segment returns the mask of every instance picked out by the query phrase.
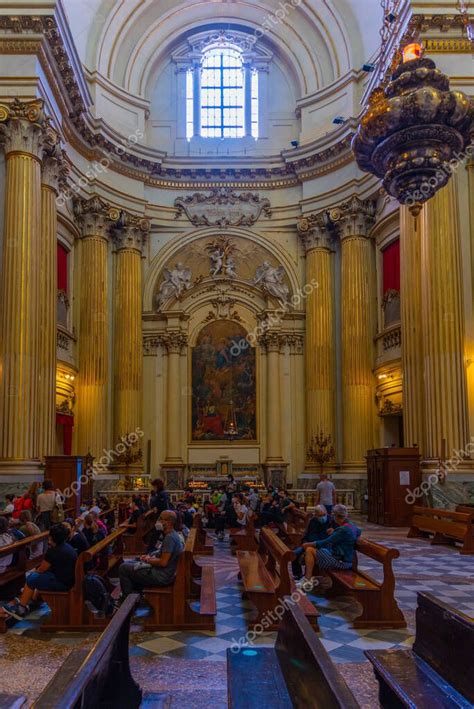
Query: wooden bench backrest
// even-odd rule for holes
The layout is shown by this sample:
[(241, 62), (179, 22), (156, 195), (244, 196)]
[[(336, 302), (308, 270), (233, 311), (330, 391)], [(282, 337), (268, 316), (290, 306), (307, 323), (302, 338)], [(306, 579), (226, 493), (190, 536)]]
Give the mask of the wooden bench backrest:
[(355, 709), (359, 706), (344, 680), (331, 660), (324, 647), (301, 610), (296, 604), (288, 604), (279, 628), (276, 644), (277, 655), (288, 689), (289, 694), (295, 707), (310, 707), (314, 709)]
[(77, 557), (75, 568), (75, 588), (78, 593), (82, 595), (83, 585), (83, 580), (87, 573), (86, 568), (86, 564), (90, 564), (96, 557), (103, 553), (107, 552), (108, 547), (116, 543), (120, 544), (119, 550), (123, 548), (121, 537), (126, 532), (126, 528), (122, 527), (108, 535), (102, 540), (95, 545), (84, 551)]
[[(382, 564), (383, 568), (383, 582), (380, 584), (370, 577), (373, 582), (380, 586), (384, 585), (388, 592), (393, 593), (395, 586), (395, 579), (392, 566), (392, 561), (400, 557), (400, 553), (397, 549), (386, 547), (370, 540), (359, 537), (356, 543), (356, 552), (364, 555)], [(358, 563), (357, 558), (353, 569), (357, 569)]]
[(288, 568), (288, 564), (295, 559), (295, 555), (283, 541), (268, 527), (261, 528), (259, 539), (259, 554), (266, 559), (265, 564), (270, 573), (277, 584), (279, 593), (287, 594), (291, 594), (291, 586)]
[(418, 605), (416, 613), (416, 639), (412, 650), (432, 667), (459, 692), (470, 701), (474, 703), (473, 663), (474, 653), (474, 620), (439, 600), (430, 593), (418, 592)]
[(14, 554), (23, 549), (27, 548), (30, 544), (34, 544), (43, 541), (49, 537), (49, 531), (45, 531), (37, 535), (26, 537), (7, 546), (0, 547), (0, 558), (12, 554)]
[(115, 692), (115, 699), (120, 693), (121, 706), (138, 706), (140, 691), (134, 682), (130, 672), (128, 650), (130, 621), (135, 607), (139, 599), (139, 594), (131, 594), (126, 599), (83, 661), (65, 687), (61, 668), (33, 705), (37, 709), (48, 709), (53, 706), (57, 709), (70, 709), (78, 707), (100, 706), (104, 701), (112, 701), (111, 692)]
[(435, 518), (446, 520), (450, 520), (454, 522), (465, 523), (472, 523), (474, 519), (474, 511), (459, 512), (433, 508), (427, 508), (419, 506), (415, 506), (413, 509), (413, 515), (417, 516)]

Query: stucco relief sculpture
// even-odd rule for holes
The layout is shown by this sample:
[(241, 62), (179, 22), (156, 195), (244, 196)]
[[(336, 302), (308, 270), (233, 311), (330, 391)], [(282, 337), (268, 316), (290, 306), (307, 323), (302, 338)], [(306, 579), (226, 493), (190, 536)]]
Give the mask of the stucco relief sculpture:
[(259, 194), (247, 192), (238, 194), (230, 188), (213, 189), (210, 194), (197, 192), (187, 197), (180, 197), (175, 200), (175, 207), (177, 208), (176, 219), (184, 213), (192, 224), (196, 226), (216, 226), (224, 228), (230, 226), (253, 226), (263, 213), (267, 218), (271, 216), (269, 199), (261, 198)]
[(174, 269), (170, 270), (166, 268), (164, 270), (164, 279), (159, 288), (159, 292), (157, 296), (157, 304), (159, 310), (167, 299), (173, 297), (179, 299), (183, 293), (191, 288), (191, 282), (192, 274), (191, 270), (179, 262), (176, 264)]
[(208, 251), (210, 260), (210, 276), (214, 278), (221, 276), (233, 279), (237, 278), (236, 268), (236, 264), (234, 256), (235, 247), (227, 237), (219, 237), (206, 245), (206, 250)]
[(264, 261), (262, 265), (258, 268), (257, 268), (255, 277), (252, 281), (253, 285), (259, 285), (264, 292), (280, 300), (285, 302), (288, 300), (289, 292), (289, 288), (285, 281), (285, 271), (283, 267), (272, 267), (268, 261)]

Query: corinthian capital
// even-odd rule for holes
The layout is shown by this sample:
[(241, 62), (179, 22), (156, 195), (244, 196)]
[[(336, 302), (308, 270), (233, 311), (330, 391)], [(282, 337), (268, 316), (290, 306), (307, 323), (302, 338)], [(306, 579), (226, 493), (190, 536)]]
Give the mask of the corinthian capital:
[(95, 196), (89, 199), (78, 199), (74, 201), (74, 213), (83, 238), (98, 237), (107, 239), (109, 230), (112, 225), (118, 222), (120, 214), (116, 209), (112, 207), (98, 196)]
[(362, 200), (355, 196), (338, 207), (330, 210), (329, 215), (332, 222), (338, 227), (341, 239), (352, 237), (367, 237), (374, 223), (375, 219), (376, 205), (374, 200)]
[(315, 249), (321, 249), (329, 251), (334, 250), (334, 230), (328, 217), (328, 213), (325, 211), (318, 213), (305, 216), (300, 219), (297, 226), (300, 237), (307, 253)]
[(132, 214), (128, 212), (121, 211), (117, 222), (113, 232), (114, 243), (118, 251), (125, 250), (133, 250), (137, 251), (141, 254), (143, 250), (150, 227), (150, 219)]
[(0, 135), (6, 154), (17, 152), (30, 154), (40, 159), (45, 139), (50, 128), (49, 121), (44, 112), (44, 102), (40, 99), (24, 102), (16, 98), (9, 104), (0, 104)]
[(59, 137), (56, 133), (52, 132), (48, 136), (47, 140), (44, 146), (42, 165), (42, 184), (45, 185), (58, 192), (60, 187), (65, 187), (66, 182), (69, 171), (66, 163), (64, 150), (62, 150)]
[(186, 332), (176, 331), (167, 331), (163, 338), (163, 343), (167, 350), (168, 354), (182, 354), (187, 346), (188, 340)]

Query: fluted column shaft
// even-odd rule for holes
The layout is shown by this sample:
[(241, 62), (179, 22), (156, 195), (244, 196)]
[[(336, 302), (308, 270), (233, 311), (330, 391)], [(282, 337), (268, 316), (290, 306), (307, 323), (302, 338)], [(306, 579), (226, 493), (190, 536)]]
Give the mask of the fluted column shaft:
[(350, 465), (354, 464), (365, 465), (364, 458), (368, 449), (373, 448), (375, 428), (374, 394), (375, 390), (373, 372), (374, 360), (375, 308), (375, 266), (372, 244), (367, 235), (373, 219), (373, 207), (371, 203), (364, 203), (355, 199), (342, 207), (341, 230), (341, 311), (343, 438), (343, 452), (344, 464)]
[(40, 261), (39, 306), (39, 348), (38, 407), (38, 447), (41, 456), (53, 455), (55, 451), (55, 408), (56, 362), (57, 314), (57, 208), (56, 204), (59, 164), (56, 158), (46, 156), (43, 162), (43, 170), (41, 190), (41, 227), (39, 249)]
[(116, 443), (121, 437), (134, 431), (142, 425), (143, 383), (142, 320), (142, 285), (141, 236), (127, 235), (126, 227), (123, 239), (119, 235), (116, 259), (116, 282), (114, 290), (114, 439)]
[(89, 452), (96, 458), (101, 456), (108, 443), (108, 388), (109, 376), (108, 357), (109, 349), (108, 264), (108, 247), (110, 220), (110, 207), (99, 198), (94, 197), (89, 200), (82, 200), (75, 203), (75, 212), (82, 231), (80, 262), (79, 354), (78, 392), (76, 409), (77, 413), (77, 453), (83, 455)]
[(421, 244), (423, 273), (422, 310), (424, 329), (423, 345), (425, 362), (425, 397), (426, 443), (424, 454), (426, 458), (438, 458), (441, 454), (441, 441), (446, 439), (446, 452), (449, 458), (454, 450), (465, 448), (468, 437), (466, 387), (466, 375), (464, 361), (464, 339), (462, 281), (460, 250), (460, 227), (455, 178), (454, 178), (425, 205), (421, 213)]
[(264, 336), (264, 345), (266, 349), (267, 363), (267, 448), (266, 463), (282, 461), (282, 442), (281, 419), (281, 395), (280, 372), (280, 336), (276, 333), (271, 333)]
[(181, 404), (182, 394), (181, 371), (181, 354), (187, 343), (185, 334), (180, 332), (168, 332), (164, 340), (164, 343), (167, 350), (168, 361), (167, 376), (167, 426), (166, 449), (166, 462), (179, 464), (183, 462), (181, 452)]
[(401, 317), (402, 339), (403, 397), (404, 442), (407, 447), (417, 445), (423, 456), (425, 439), (424, 388), (424, 362), (422, 342), (423, 332), (423, 321), (421, 308), (422, 286), (421, 255), (421, 230), (420, 219), (412, 215), (407, 207), (400, 208), (400, 258), (402, 266), (401, 271)]
[(32, 461), (39, 458), (37, 426), (38, 378), (39, 304), (40, 255), (41, 193), (41, 167), (40, 156), (43, 130), (42, 103), (37, 101), (26, 104), (15, 102), (9, 107), (0, 106), (0, 122), (5, 141), (6, 169), (2, 275), (0, 290), (0, 333), (1, 355), (0, 400), (0, 458), (11, 461)]
[(307, 449), (315, 435), (321, 432), (335, 440), (335, 372), (334, 285), (333, 247), (329, 236), (324, 227), (320, 225), (304, 236), (304, 242), (306, 249), (306, 282), (311, 288), (306, 299), (306, 371)]

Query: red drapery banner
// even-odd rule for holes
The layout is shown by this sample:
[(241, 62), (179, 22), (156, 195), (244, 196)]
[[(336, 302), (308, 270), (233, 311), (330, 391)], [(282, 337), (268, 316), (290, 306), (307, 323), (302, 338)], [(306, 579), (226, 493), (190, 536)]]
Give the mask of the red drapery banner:
[(60, 413), (56, 413), (56, 424), (63, 426), (63, 455), (72, 455), (72, 437), (74, 422), (74, 416)]
[(388, 245), (382, 252), (383, 258), (383, 291), (384, 295), (388, 290), (393, 290), (400, 291), (400, 243), (398, 239), (397, 240)]
[(68, 290), (68, 251), (62, 244), (58, 243), (57, 246), (57, 289), (65, 291), (67, 294)]

